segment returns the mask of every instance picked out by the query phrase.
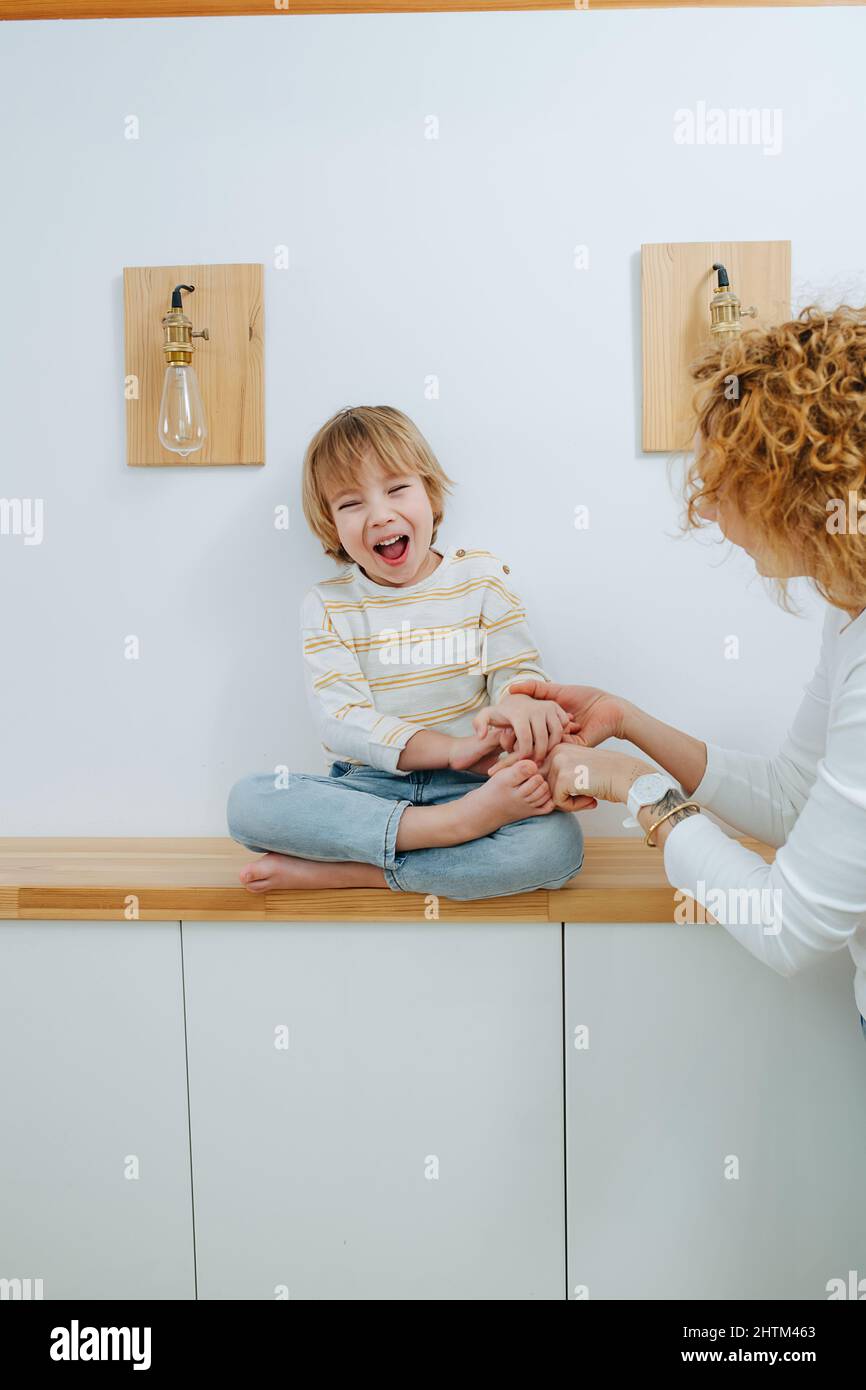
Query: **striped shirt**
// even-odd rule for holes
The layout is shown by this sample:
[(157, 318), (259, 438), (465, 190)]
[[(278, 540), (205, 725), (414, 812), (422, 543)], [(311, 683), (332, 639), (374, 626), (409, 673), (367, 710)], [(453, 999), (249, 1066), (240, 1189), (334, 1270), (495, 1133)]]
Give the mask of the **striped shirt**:
[(356, 563), (307, 591), (300, 606), (306, 694), (328, 767), (336, 760), (370, 766), (402, 776), (409, 774), (396, 766), (402, 749), (414, 734), (425, 728), (455, 736), (473, 735), (472, 719), (481, 709), (498, 701), (518, 678), (551, 679), (541, 667), (522, 604), (510, 585), (508, 566), (488, 550), (447, 547), (437, 568), (421, 582), (397, 588), (373, 582)]

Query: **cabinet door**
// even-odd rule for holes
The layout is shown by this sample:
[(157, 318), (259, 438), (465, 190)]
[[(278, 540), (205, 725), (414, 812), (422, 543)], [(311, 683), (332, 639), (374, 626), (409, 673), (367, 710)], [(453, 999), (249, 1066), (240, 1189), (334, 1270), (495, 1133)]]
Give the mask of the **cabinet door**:
[(189, 1143), (179, 922), (30, 921), (0, 925), (0, 1117), (0, 1279), (29, 1281), (33, 1297), (40, 1279), (42, 1298), (191, 1299), (195, 1297)]
[(415, 924), (183, 922), (199, 1297), (230, 1299), (561, 1299), (565, 1298), (561, 929), (558, 924), (459, 924), (423, 921)]
[(827, 1281), (866, 1271), (866, 1204), (862, 1197), (866, 1151), (866, 1048), (852, 991), (853, 966), (848, 951), (835, 952), (814, 969), (786, 980), (759, 963), (719, 926), (566, 926), (566, 1027), (569, 1296), (614, 1299), (827, 1299)]

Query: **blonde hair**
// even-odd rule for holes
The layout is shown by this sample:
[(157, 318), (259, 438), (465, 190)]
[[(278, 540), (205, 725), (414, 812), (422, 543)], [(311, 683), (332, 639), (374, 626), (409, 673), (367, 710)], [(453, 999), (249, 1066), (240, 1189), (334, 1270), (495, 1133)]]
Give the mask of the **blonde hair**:
[[(706, 525), (696, 510), (702, 498), (732, 497), (744, 518), (755, 522), (774, 557), (800, 558), (817, 592), (829, 603), (842, 608), (866, 602), (866, 534), (829, 532), (830, 505), (863, 487), (866, 468), (866, 309), (843, 305), (829, 312), (811, 303), (795, 319), (766, 329), (753, 328), (704, 355), (690, 368), (693, 379), (705, 383), (692, 396), (697, 422), (696, 454), (685, 479), (686, 514), (683, 532)], [(792, 611), (786, 578), (772, 578), (780, 607)]]
[(422, 479), (434, 516), (431, 544), (436, 539), (438, 527), (444, 515), (444, 499), (453, 481), (445, 474), (428, 443), (413, 422), (402, 412), (390, 406), (359, 406), (339, 411), (319, 429), (308, 445), (303, 462), (302, 503), (305, 517), (312, 531), (320, 540), (327, 555), (340, 562), (352, 561), (342, 546), (327, 498), (329, 492), (354, 488), (368, 456), (373, 455), (388, 476), (398, 476), (412, 471)]

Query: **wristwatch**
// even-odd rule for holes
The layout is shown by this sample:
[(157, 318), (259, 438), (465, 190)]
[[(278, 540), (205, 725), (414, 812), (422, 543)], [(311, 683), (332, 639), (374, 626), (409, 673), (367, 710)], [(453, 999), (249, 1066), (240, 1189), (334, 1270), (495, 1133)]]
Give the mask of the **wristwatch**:
[(667, 773), (655, 772), (639, 776), (632, 784), (628, 793), (627, 803), (631, 818), (622, 822), (624, 828), (640, 827), (637, 815), (641, 808), (659, 802), (669, 790), (676, 790), (686, 797), (681, 785)]

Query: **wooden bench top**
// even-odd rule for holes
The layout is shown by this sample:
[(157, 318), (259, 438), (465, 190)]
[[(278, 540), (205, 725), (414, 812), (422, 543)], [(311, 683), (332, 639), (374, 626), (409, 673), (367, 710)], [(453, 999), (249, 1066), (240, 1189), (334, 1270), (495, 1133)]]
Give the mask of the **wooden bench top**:
[[(110, 920), (371, 921), (415, 922), (425, 920), (425, 895), (369, 888), (251, 893), (238, 882), (238, 871), (258, 856), (227, 838), (97, 837), (0, 838), (0, 920)], [(586, 838), (584, 867), (564, 888), (467, 901), (439, 897), (438, 920), (508, 922), (674, 922), (675, 891), (665, 877), (661, 850), (648, 848), (637, 836)], [(740, 842), (771, 861), (775, 850), (745, 838)]]

